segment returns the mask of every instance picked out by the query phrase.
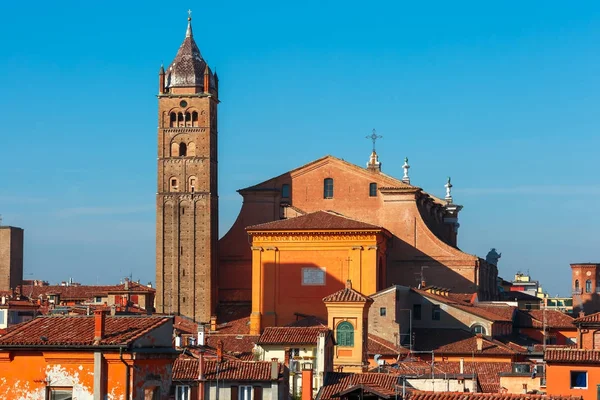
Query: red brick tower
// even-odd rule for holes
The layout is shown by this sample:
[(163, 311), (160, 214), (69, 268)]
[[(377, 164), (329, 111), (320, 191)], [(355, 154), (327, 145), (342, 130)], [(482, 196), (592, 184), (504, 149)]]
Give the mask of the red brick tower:
[(190, 15), (185, 38), (171, 64), (165, 71), (162, 66), (159, 74), (158, 113), (158, 162), (156, 280), (156, 312), (183, 315), (200, 322), (208, 322), (214, 310), (216, 299), (216, 276), (218, 225), (217, 166), (217, 127), (218, 79), (203, 58), (194, 40)]
[(594, 313), (600, 311), (600, 264), (594, 263), (578, 263), (576, 264), (571, 264), (572, 274), (573, 313), (576, 317), (581, 310), (587, 314)]

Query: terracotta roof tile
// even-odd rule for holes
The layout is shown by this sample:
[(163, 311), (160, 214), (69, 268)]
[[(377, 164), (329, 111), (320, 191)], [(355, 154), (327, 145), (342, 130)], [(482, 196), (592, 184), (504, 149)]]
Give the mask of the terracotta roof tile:
[(116, 294), (123, 293), (154, 293), (156, 289), (134, 282), (128, 282), (128, 289), (125, 291), (125, 284), (113, 285), (77, 285), (65, 286), (59, 285), (37, 286), (23, 286), (23, 295), (33, 299), (37, 299), (41, 296), (46, 297), (50, 295), (59, 295), (60, 300), (90, 300), (97, 296), (106, 296), (110, 293)]
[(371, 387), (378, 387), (385, 392), (394, 391), (399, 378), (397, 375), (393, 375), (380, 373), (372, 373), (354, 374), (330, 372), (326, 375), (324, 384), (317, 398), (319, 400), (325, 400), (337, 398), (337, 395), (351, 387), (362, 384)]
[(573, 324), (574, 318), (560, 311), (556, 310), (518, 310), (516, 321), (518, 327), (529, 328), (543, 328), (544, 322), (544, 315), (545, 313), (546, 325), (548, 328), (563, 329), (571, 329), (575, 330), (576, 326)]
[(251, 359), (253, 354), (252, 351), (260, 336), (253, 335), (210, 334), (206, 336), (206, 345), (216, 349), (218, 340), (223, 341), (223, 352), (225, 353), (241, 359)]
[(373, 334), (368, 333), (368, 346), (367, 351), (369, 355), (379, 354), (384, 355), (391, 355), (408, 354), (409, 350), (401, 346), (398, 346), (393, 343)]
[(250, 323), (251, 303), (226, 303), (224, 304), (220, 304), (217, 308), (217, 332), (224, 334), (250, 334)]
[(350, 281), (347, 281), (345, 288), (323, 298), (323, 302), (372, 302), (372, 299), (352, 289)]
[(487, 393), (453, 392), (430, 392), (414, 391), (408, 396), (408, 400), (570, 400), (581, 399), (581, 397), (556, 395), (515, 394)]
[(573, 349), (561, 348), (563, 349), (552, 348), (548, 350), (547, 348), (543, 358), (548, 362), (572, 363), (574, 364), (585, 363), (596, 363), (600, 362), (600, 350)]
[(600, 323), (600, 312), (596, 312), (598, 313), (591, 314), (581, 317), (574, 319), (573, 323), (575, 324), (592, 323)]
[(331, 211), (317, 211), (311, 213), (288, 219), (274, 221), (247, 227), (246, 230), (250, 231), (279, 230), (370, 230), (382, 230), (383, 228), (346, 217), (341, 214)]
[[(271, 362), (259, 361), (234, 361), (226, 360), (219, 364), (216, 361), (204, 360), (204, 376), (205, 380), (216, 380), (217, 378), (222, 381), (271, 381)], [(198, 379), (199, 371), (199, 360), (194, 358), (179, 358), (174, 361), (172, 377), (173, 381), (193, 381)], [(279, 379), (283, 373), (283, 368), (282, 364), (278, 363), (279, 369)]]
[(483, 344), (481, 351), (477, 349), (477, 337), (470, 332), (458, 329), (414, 329), (415, 337), (414, 348), (423, 351), (430, 351), (434, 350), (437, 354), (470, 354), (501, 355), (509, 355), (516, 354), (519, 352), (512, 349), (508, 346), (498, 341), (488, 339), (482, 336)]
[[(94, 335), (95, 323), (94, 316), (41, 316), (21, 325), (0, 338), (0, 347), (17, 346), (94, 346)], [(104, 338), (100, 341), (99, 345), (128, 345), (148, 332), (172, 320), (170, 317), (120, 316), (106, 316)]]
[(329, 328), (319, 327), (267, 327), (260, 337), (257, 344), (261, 345), (278, 344), (295, 344), (293, 345), (307, 344), (316, 345), (320, 334), (329, 332)]

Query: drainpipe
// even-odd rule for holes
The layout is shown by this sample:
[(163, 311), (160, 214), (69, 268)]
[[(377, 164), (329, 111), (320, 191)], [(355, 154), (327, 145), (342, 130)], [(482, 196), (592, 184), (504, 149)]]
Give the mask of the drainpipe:
[(124, 347), (119, 347), (119, 356), (121, 361), (125, 366), (126, 370), (125, 393), (125, 400), (129, 400), (131, 398), (130, 395), (130, 370), (129, 366), (123, 357), (123, 351)]

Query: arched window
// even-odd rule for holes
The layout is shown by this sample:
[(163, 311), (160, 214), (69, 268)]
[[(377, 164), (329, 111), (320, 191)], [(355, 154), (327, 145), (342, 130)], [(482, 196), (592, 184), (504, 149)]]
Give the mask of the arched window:
[(185, 143), (181, 142), (179, 145), (179, 156), (185, 157), (187, 154), (187, 145)]
[(338, 346), (353, 347), (354, 345), (354, 328), (352, 324), (346, 321), (344, 321), (337, 326), (336, 339)]
[(585, 283), (585, 289), (586, 293), (591, 293), (592, 291), (592, 281), (588, 279)]
[(178, 126), (182, 126), (183, 124), (184, 119), (183, 114), (184, 113), (179, 112), (177, 116), (177, 118)]
[(188, 113), (183, 114), (185, 115), (185, 122), (186, 122), (185, 126), (188, 126), (191, 125), (187, 123), (191, 121), (191, 115), (192, 114)]
[(283, 184), (281, 188), (281, 197), (284, 198), (289, 198), (290, 196), (290, 185), (288, 184)]
[(176, 123), (177, 117), (175, 112), (171, 112), (170, 115), (170, 127), (172, 127), (176, 126)]
[(476, 324), (472, 326), (471, 329), (473, 333), (478, 334), (486, 335), (486, 330), (484, 326), (477, 324)]
[(369, 188), (369, 196), (372, 197), (376, 197), (377, 195), (377, 183), (370, 183)]
[(190, 176), (188, 180), (188, 192), (194, 193), (196, 189), (197, 184), (197, 180), (195, 176)]
[(197, 127), (198, 125), (198, 112), (194, 111), (192, 113), (192, 126)]
[(575, 290), (579, 290), (580, 287), (579, 280), (575, 280)]
[(327, 178), (325, 179), (324, 180), (324, 198), (328, 199), (329, 198), (333, 198), (334, 188), (334, 183), (332, 178)]
[(177, 192), (178, 190), (178, 182), (177, 178), (173, 178), (172, 176), (169, 181), (170, 192)]

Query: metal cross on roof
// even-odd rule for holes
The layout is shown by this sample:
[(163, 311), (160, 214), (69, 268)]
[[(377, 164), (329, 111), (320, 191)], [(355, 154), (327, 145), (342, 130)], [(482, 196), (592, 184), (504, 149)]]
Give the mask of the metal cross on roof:
[(191, 9), (188, 9), (188, 17), (191, 18), (192, 14), (192, 13)]
[(368, 136), (366, 136), (367, 139), (371, 139), (373, 143), (373, 152), (375, 152), (375, 148), (376, 140), (380, 138), (383, 138), (383, 136), (377, 134), (375, 129), (373, 129), (372, 134)]

